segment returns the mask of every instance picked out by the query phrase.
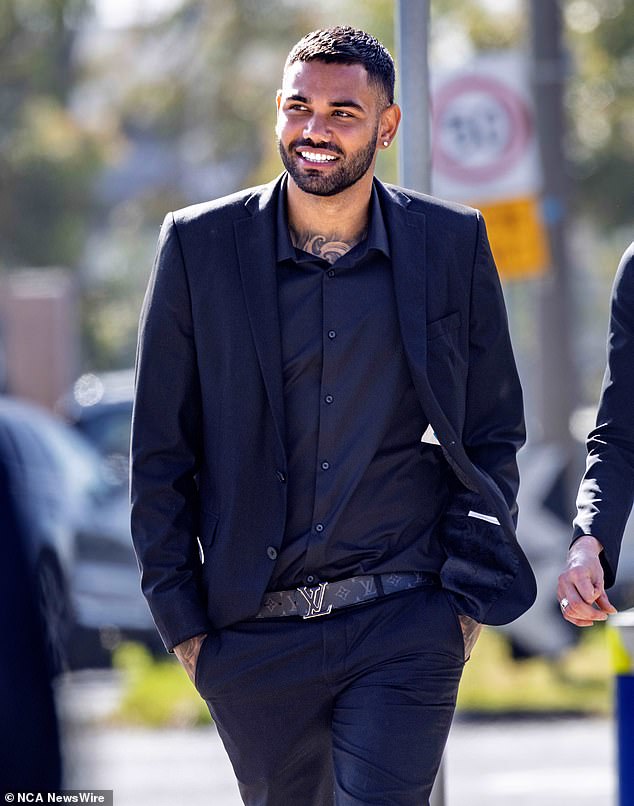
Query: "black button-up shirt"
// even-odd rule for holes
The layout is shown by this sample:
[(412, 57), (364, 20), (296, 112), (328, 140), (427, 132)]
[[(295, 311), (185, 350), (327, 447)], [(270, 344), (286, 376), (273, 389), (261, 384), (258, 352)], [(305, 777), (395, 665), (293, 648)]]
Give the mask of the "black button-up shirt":
[(292, 246), (289, 234), (284, 183), (278, 201), (277, 228), (277, 277), (282, 349), (288, 473), (288, 504), (286, 530), (269, 587), (271, 591), (361, 574), (406, 571), (438, 571), (445, 556), (433, 533), (447, 500), (447, 469), (439, 448), (420, 442), (428, 424), (413, 386), (400, 335), (391, 267), (389, 241), (376, 190), (372, 194), (367, 238), (332, 264)]

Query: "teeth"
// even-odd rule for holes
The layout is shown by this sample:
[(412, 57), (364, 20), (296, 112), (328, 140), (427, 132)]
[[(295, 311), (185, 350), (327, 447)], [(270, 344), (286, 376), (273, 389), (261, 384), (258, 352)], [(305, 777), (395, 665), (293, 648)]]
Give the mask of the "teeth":
[(335, 156), (305, 151), (301, 151), (300, 153), (303, 158), (310, 161), (317, 162), (324, 162), (336, 160)]

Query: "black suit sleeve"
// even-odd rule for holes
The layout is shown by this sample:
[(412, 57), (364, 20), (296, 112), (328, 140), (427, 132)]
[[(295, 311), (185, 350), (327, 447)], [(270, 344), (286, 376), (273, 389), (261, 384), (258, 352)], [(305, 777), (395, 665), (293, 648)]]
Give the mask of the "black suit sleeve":
[(197, 539), (199, 510), (197, 476), (202, 448), (202, 407), (192, 320), (192, 308), (185, 264), (174, 219), (170, 213), (163, 224), (156, 258), (142, 310), (137, 357), (131, 452), (132, 535), (142, 575), (142, 588), (163, 641), (169, 650), (179, 643), (210, 629), (204, 598), (201, 592)]
[(623, 532), (634, 501), (634, 242), (625, 253), (619, 266), (613, 288), (607, 350), (607, 364), (597, 416), (596, 427), (590, 432), (587, 442), (588, 453), (586, 471), (579, 488), (573, 539), (586, 535), (593, 535), (604, 545), (601, 557), (604, 568), (606, 588), (614, 583)]

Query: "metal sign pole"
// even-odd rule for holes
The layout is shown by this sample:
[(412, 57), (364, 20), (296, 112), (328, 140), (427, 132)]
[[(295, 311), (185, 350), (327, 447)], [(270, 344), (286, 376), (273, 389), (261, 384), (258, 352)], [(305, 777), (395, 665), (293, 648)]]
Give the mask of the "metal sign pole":
[[(399, 66), (399, 101), (403, 111), (403, 118), (400, 130), (399, 169), (399, 183), (403, 186), (429, 194), (431, 185), (430, 176), (431, 159), (430, 134), (428, 56), (429, 0), (399, 0), (396, 4), (396, 20), (397, 62)], [(444, 806), (444, 761), (439, 770), (430, 801), (430, 806)]]
[(399, 72), (399, 101), (404, 113), (400, 130), (399, 169), (399, 181), (401, 185), (423, 192), (430, 192), (430, 138), (428, 49), (429, 0), (398, 0), (396, 7), (396, 35)]

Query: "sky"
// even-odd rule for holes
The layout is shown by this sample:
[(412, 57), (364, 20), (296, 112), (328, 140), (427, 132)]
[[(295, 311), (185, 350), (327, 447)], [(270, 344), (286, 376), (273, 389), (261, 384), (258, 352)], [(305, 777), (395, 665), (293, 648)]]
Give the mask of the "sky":
[[(93, 0), (97, 15), (102, 25), (108, 28), (119, 28), (144, 21), (152, 21), (170, 12), (181, 4), (183, 0)], [(507, 12), (516, 10), (521, 0), (477, 0), (481, 5), (491, 10)]]
[(93, 0), (96, 13), (101, 24), (107, 28), (122, 28), (136, 23), (153, 21), (167, 14), (180, 5), (183, 0)]

